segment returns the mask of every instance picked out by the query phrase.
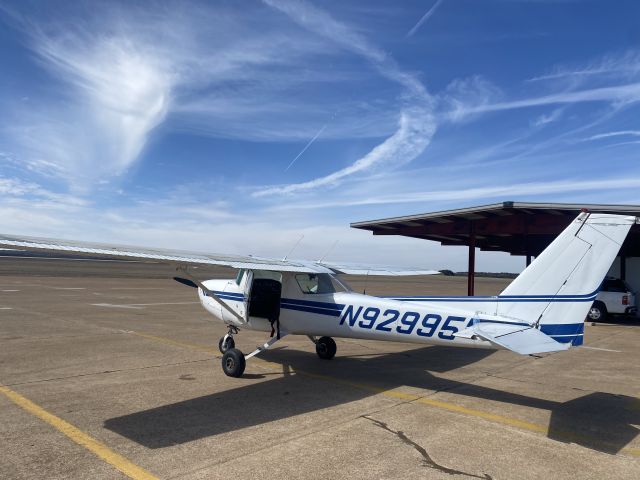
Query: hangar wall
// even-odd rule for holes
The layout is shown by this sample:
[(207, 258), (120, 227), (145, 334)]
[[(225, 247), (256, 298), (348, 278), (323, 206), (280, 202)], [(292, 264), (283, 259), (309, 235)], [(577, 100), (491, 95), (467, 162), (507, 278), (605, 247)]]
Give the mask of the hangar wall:
[[(626, 261), (626, 280), (634, 292), (640, 293), (640, 258), (636, 257), (629, 257)], [(620, 258), (618, 257), (613, 263), (608, 275), (618, 278), (620, 278)]]

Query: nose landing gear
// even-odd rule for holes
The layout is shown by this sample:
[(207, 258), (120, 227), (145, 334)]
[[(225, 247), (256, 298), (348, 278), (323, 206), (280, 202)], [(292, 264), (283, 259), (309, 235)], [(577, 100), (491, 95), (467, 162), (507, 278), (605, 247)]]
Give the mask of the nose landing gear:
[(287, 335), (287, 331), (280, 330), (280, 335), (272, 338), (264, 344), (258, 347), (252, 352), (245, 356), (240, 350), (235, 348), (235, 343), (233, 339), (233, 335), (239, 332), (235, 326), (229, 326), (229, 332), (219, 340), (219, 348), (222, 354), (222, 369), (227, 376), (236, 377), (242, 377), (246, 366), (246, 360), (266, 350), (283, 337)]
[(233, 335), (238, 333), (238, 328), (234, 326), (228, 325), (228, 332), (225, 336), (221, 337), (218, 344), (219, 350), (222, 354), (226, 353), (230, 349), (235, 348), (235, 343), (233, 337)]

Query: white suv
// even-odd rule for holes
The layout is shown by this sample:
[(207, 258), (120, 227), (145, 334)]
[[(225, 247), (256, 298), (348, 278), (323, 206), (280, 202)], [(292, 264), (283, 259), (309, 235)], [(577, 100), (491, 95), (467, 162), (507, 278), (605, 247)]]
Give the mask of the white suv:
[(612, 277), (606, 277), (600, 290), (588, 314), (587, 318), (592, 321), (604, 320), (608, 314), (617, 314), (636, 315), (636, 310), (635, 295), (625, 281)]

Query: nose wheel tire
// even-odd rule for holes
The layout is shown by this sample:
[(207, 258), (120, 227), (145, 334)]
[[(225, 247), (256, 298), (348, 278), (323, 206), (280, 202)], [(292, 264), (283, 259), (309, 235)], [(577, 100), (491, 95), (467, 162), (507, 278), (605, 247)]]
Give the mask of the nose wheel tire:
[(219, 346), (219, 351), (224, 354), (226, 352), (230, 349), (235, 348), (235, 343), (233, 337), (230, 336), (226, 337), (226, 342), (224, 336), (220, 338), (218, 346)]
[(335, 341), (330, 337), (322, 337), (316, 341), (316, 352), (318, 356), (322, 359), (330, 360), (336, 355), (337, 347)]
[(233, 348), (229, 348), (224, 354), (222, 358), (222, 368), (224, 372), (227, 376), (234, 377), (241, 377), (244, 372), (246, 364), (244, 354), (240, 350)]

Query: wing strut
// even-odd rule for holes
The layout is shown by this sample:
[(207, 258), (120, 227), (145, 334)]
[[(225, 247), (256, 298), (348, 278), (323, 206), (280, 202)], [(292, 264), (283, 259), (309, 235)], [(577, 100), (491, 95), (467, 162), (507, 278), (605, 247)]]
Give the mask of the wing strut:
[(188, 266), (184, 265), (179, 265), (176, 270), (185, 276), (204, 292), (208, 296), (210, 297), (229, 313), (242, 323), (246, 323), (245, 319), (242, 317), (225, 302), (218, 297), (213, 291), (209, 289), (201, 282), (192, 276), (188, 271)]

